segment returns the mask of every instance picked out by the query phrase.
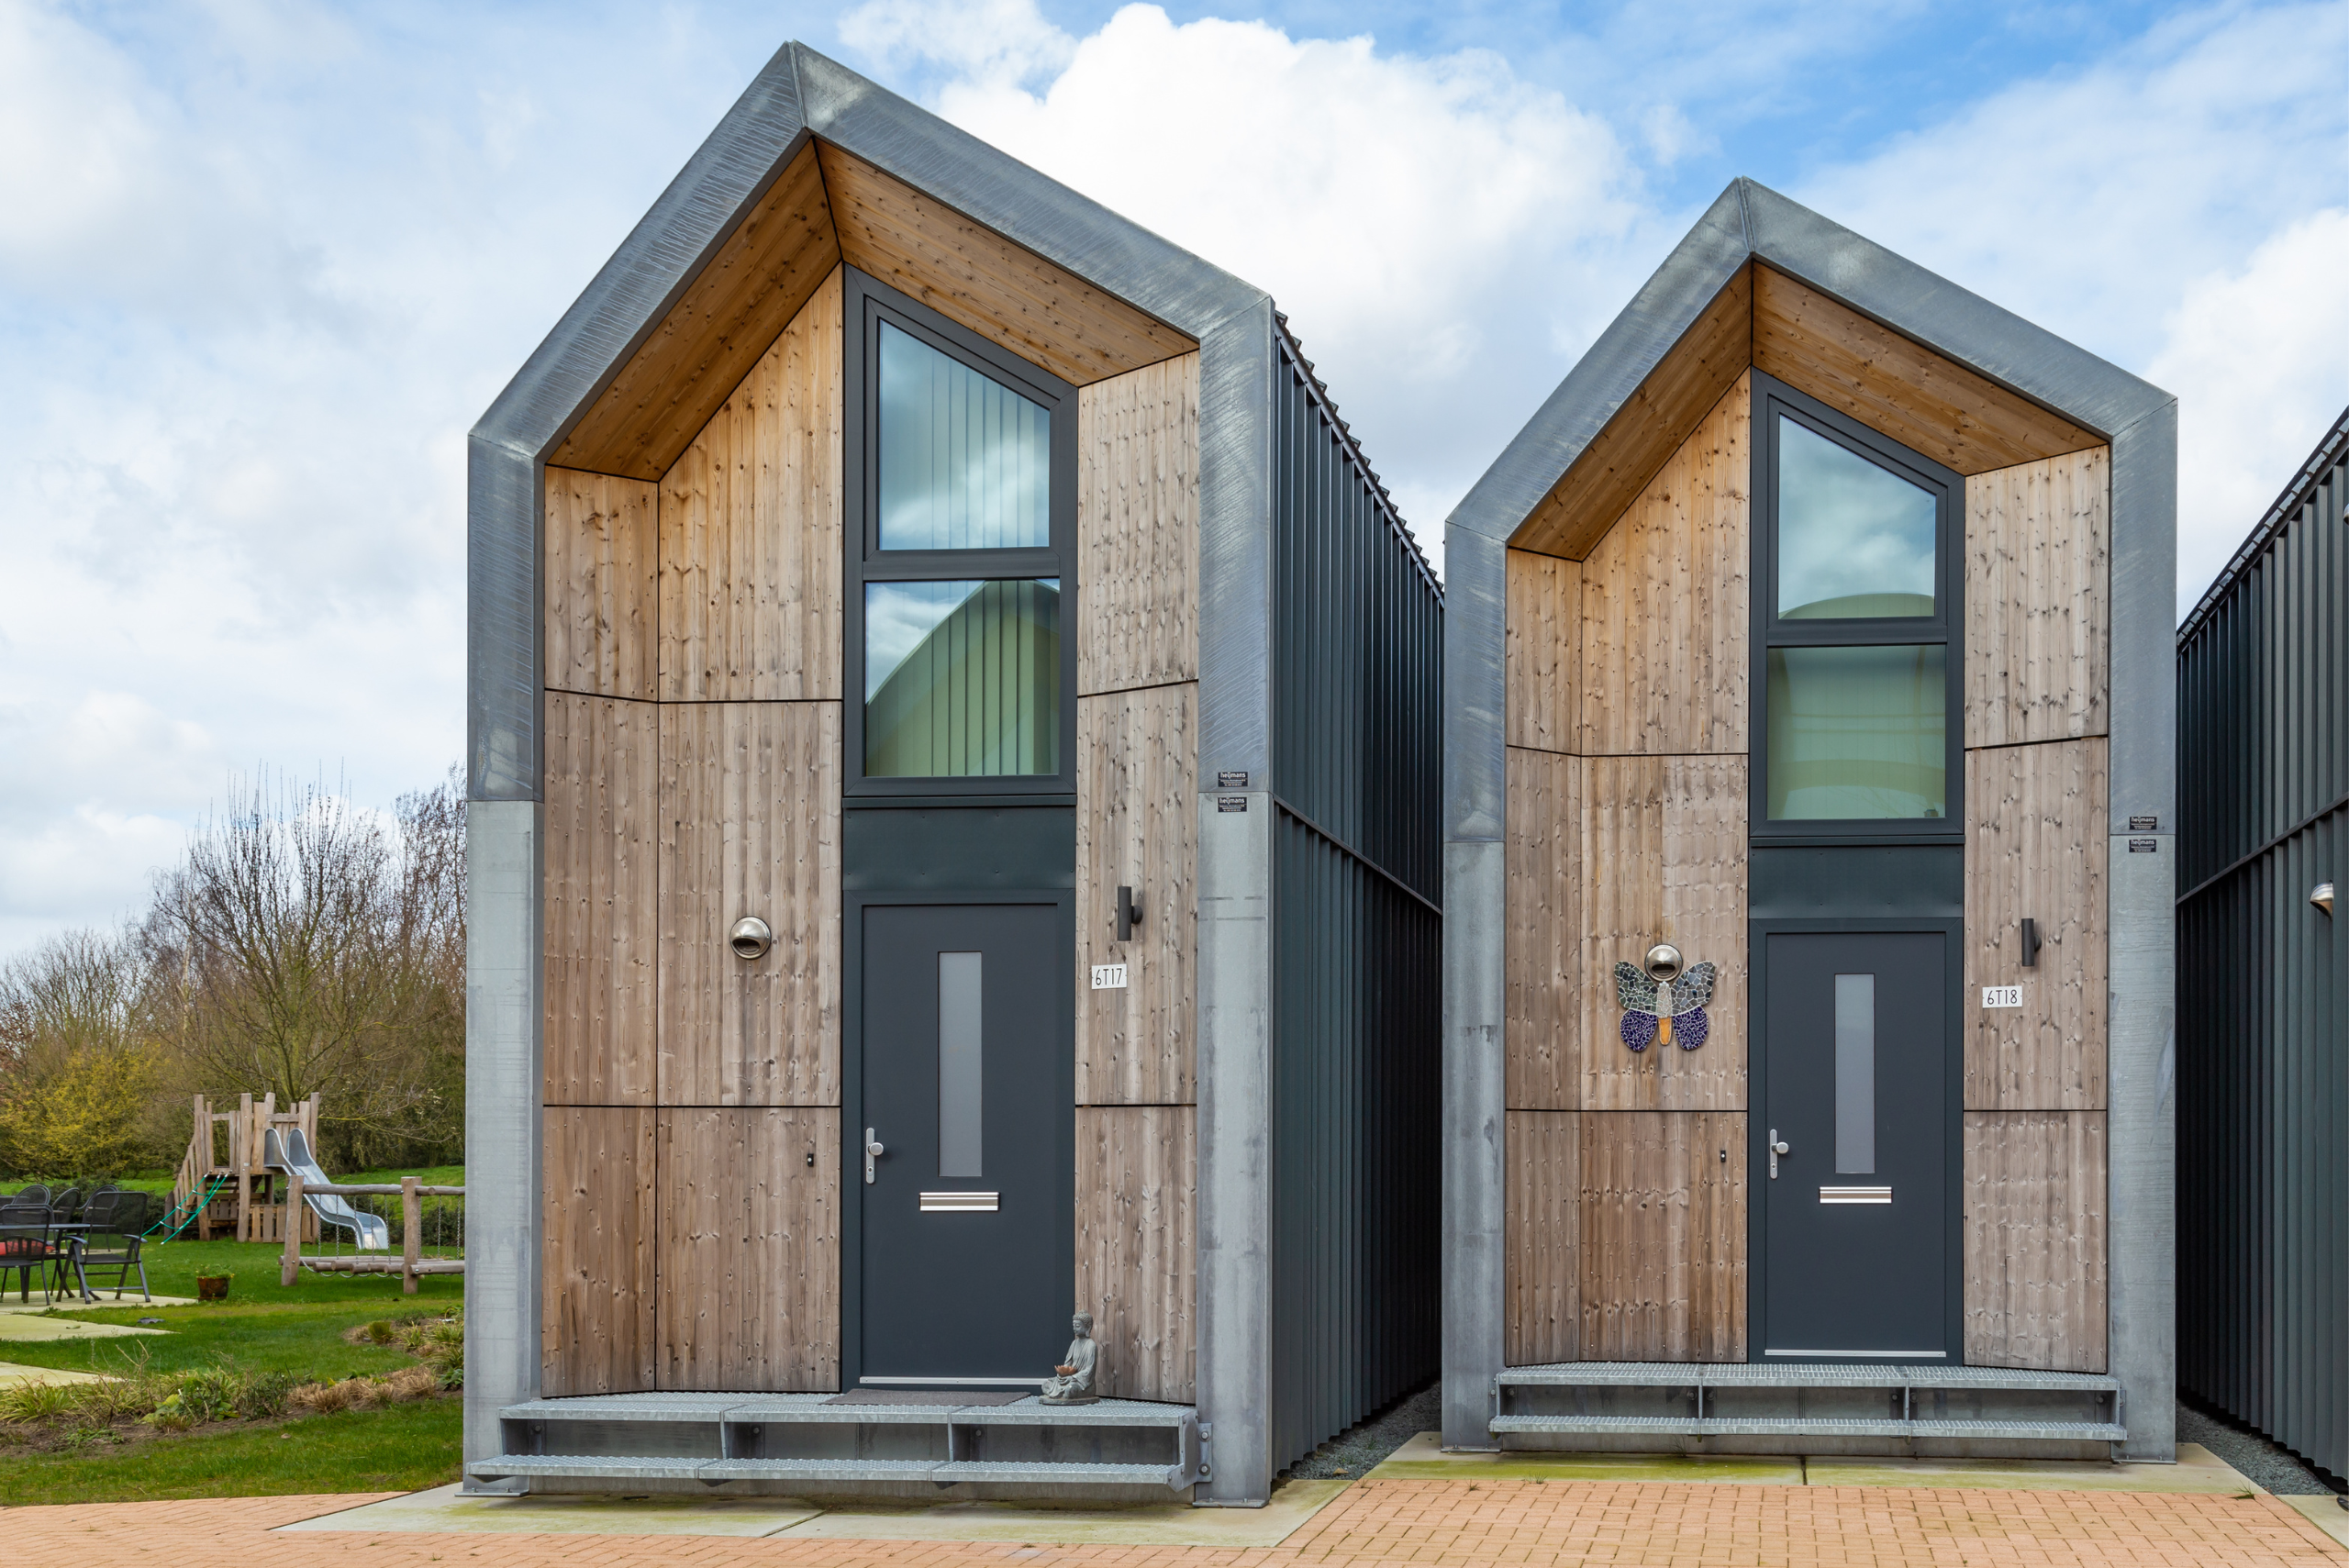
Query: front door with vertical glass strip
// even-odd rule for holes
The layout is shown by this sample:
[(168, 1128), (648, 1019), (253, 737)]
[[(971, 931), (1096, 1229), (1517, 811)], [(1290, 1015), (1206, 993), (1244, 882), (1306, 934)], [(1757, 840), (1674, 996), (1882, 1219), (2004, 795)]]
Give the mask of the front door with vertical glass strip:
[(1753, 1112), (1762, 1223), (1756, 1361), (1854, 1361), (1958, 1364), (1963, 1358), (1949, 1246), (1959, 1219), (1949, 1173), (1954, 1128), (1946, 968), (1951, 938), (1940, 932), (1767, 932), (1757, 936), (1764, 977), (1761, 1092)]
[(1065, 1262), (1074, 1203), (1064, 1124), (1071, 1118), (1063, 1030), (1068, 945), (1058, 904), (867, 905), (863, 930), (862, 1126), (851, 1129), (847, 1180), (855, 1184), (860, 1218), (861, 1383), (885, 1386), (1031, 1385), (1049, 1374), (1066, 1345), (1074, 1284)]

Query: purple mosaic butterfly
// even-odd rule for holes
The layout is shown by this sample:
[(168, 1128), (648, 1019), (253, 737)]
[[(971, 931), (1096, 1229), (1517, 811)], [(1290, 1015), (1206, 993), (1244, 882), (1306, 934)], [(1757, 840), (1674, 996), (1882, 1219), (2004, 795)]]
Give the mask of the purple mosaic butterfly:
[(1710, 1001), (1717, 973), (1713, 963), (1698, 963), (1674, 981), (1654, 980), (1631, 963), (1620, 962), (1614, 966), (1619, 1002), (1624, 1010), (1620, 1033), (1628, 1049), (1639, 1053), (1660, 1038), (1665, 1044), (1677, 1043), (1686, 1051), (1701, 1047), (1709, 1033), (1709, 1021), (1704, 1009)]

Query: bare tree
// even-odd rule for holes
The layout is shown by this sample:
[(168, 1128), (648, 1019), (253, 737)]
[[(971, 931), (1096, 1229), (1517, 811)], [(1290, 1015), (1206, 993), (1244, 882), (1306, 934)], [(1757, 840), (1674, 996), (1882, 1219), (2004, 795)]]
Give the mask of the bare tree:
[(282, 1105), (323, 1093), (322, 1140), (347, 1160), (422, 1145), (443, 1150), (462, 1140), (462, 810), (452, 783), (403, 798), (389, 823), (317, 786), (298, 790), (262, 781), (241, 786), (227, 813), (193, 834), (183, 865), (160, 881), (150, 927), (169, 991), (169, 1032), (189, 1077), (217, 1093), (276, 1093)]

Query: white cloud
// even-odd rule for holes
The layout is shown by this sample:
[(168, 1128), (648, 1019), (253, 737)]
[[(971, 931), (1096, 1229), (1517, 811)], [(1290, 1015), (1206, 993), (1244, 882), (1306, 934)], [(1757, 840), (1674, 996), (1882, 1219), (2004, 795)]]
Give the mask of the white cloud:
[(2166, 321), (2167, 342), (2147, 370), (2155, 384), (2180, 390), (2180, 606), (2191, 606), (2349, 400), (2349, 208), (2333, 207), (2292, 224), (2256, 249), (2244, 265), (2195, 280)]

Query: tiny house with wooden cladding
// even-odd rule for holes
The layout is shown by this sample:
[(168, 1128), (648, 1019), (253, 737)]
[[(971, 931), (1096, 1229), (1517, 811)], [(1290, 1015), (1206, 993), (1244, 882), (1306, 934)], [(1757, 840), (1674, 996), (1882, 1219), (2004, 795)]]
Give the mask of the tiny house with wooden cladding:
[(2169, 1457), (2174, 1450), (2172, 616), (2176, 408), (2170, 396), (1760, 186), (1740, 180), (1725, 192), (1451, 516), (1447, 535), (1444, 1073), (1445, 1257), (1444, 1440), (1449, 1447)]
[[(769, 64), (474, 429), (471, 450), (468, 1487), (1119, 1497), (1261, 1505), (1282, 1468), (1437, 1371), (1441, 589), (1271, 299), (796, 43)], [(1045, 1403), (1039, 1385), (1074, 1366), (1073, 1401)]]

